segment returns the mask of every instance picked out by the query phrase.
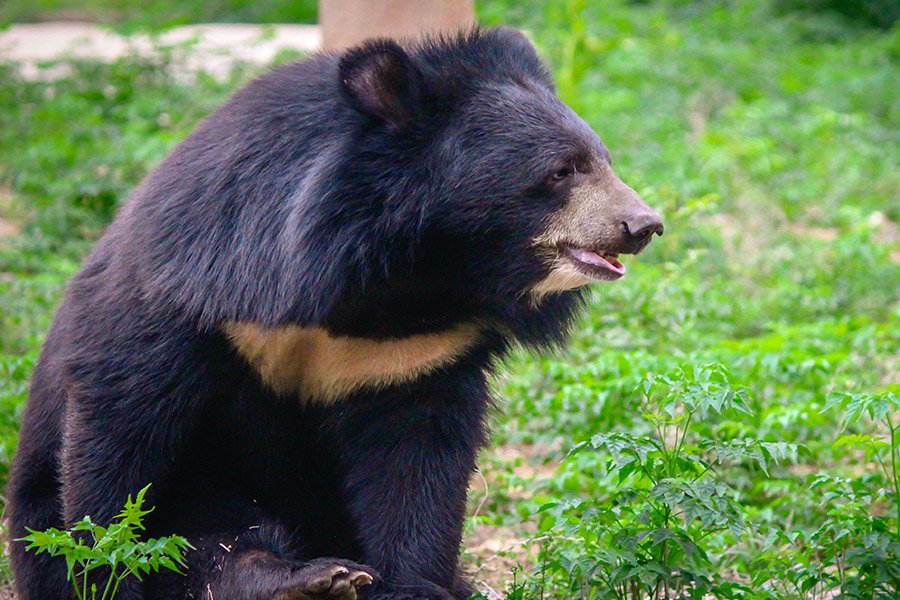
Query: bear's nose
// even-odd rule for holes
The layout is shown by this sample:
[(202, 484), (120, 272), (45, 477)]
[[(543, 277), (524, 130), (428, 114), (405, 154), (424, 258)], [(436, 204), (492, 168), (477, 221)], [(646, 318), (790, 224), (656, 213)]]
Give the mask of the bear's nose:
[(649, 238), (655, 233), (661, 236), (664, 231), (664, 226), (659, 216), (654, 212), (643, 212), (628, 218), (628, 219), (622, 222), (623, 230), (627, 239), (631, 242), (641, 242)]
[(621, 224), (623, 235), (620, 253), (633, 254), (638, 254), (649, 244), (653, 234), (663, 235), (664, 227), (660, 217), (652, 210), (645, 209), (637, 212), (623, 220)]

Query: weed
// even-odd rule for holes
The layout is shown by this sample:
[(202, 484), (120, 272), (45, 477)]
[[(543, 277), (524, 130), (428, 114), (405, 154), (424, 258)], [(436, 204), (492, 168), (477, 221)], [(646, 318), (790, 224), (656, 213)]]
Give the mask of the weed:
[[(134, 500), (130, 495), (124, 507), (112, 524), (106, 527), (96, 524), (87, 516), (65, 531), (53, 528), (43, 531), (32, 531), (18, 541), (30, 542), (27, 549), (39, 553), (45, 552), (55, 557), (63, 557), (66, 562), (68, 579), (78, 600), (114, 600), (122, 581), (129, 577), (135, 577), (140, 580), (143, 574), (166, 569), (179, 573), (185, 566), (184, 553), (192, 548), (185, 538), (172, 536), (140, 540), (141, 533), (145, 530), (144, 519), (153, 509), (143, 509), (145, 495), (150, 485), (139, 491)], [(105, 583), (89, 582), (89, 574), (99, 571), (105, 579)]]

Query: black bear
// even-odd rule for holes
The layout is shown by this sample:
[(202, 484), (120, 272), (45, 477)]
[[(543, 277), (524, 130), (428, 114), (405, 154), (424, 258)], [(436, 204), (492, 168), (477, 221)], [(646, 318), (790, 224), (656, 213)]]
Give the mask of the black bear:
[[(11, 538), (90, 516), (98, 523), (110, 521), (127, 497), (152, 482), (150, 535), (180, 533), (192, 541), (188, 572), (127, 581), (118, 598), (240, 600), (462, 599), (472, 591), (457, 569), (467, 485), (485, 436), (485, 414), (491, 403), (487, 380), (494, 363), (514, 344), (545, 348), (561, 341), (590, 281), (619, 279), (625, 271), (617, 256), (641, 251), (663, 228), (659, 216), (612, 172), (608, 151), (588, 126), (556, 97), (549, 73), (524, 35), (508, 29), (489, 29), (406, 45), (378, 39), (341, 54), (323, 54), (272, 70), (238, 92), (189, 136), (139, 185), (68, 287), (36, 368), (8, 492)], [(69, 599), (64, 561), (27, 551), (18, 541), (10, 550), (20, 600)]]

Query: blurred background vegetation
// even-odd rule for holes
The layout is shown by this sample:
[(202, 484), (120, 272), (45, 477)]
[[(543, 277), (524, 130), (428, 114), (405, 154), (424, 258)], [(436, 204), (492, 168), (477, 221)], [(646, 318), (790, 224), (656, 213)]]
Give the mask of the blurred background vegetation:
[[(502, 408), (496, 413), (494, 445), (482, 456), (481, 476), (474, 478), (464, 560), (489, 598), (889, 598), (900, 598), (900, 87), (899, 3), (889, 0), (603, 0), (478, 0), (480, 22), (512, 25), (526, 30), (553, 66), (561, 96), (602, 135), (620, 175), (665, 215), (667, 234), (633, 262), (625, 281), (596, 287), (591, 308), (574, 330), (571, 346), (558, 356), (514, 355), (496, 384)], [(24, 80), (13, 63), (0, 66), (0, 414), (0, 483), (4, 482), (31, 369), (65, 283), (136, 182), (204, 117), (259, 68), (237, 65), (227, 80), (178, 70), (184, 49), (148, 58), (128, 57), (106, 64), (78, 60), (53, 80)], [(33, 20), (62, 13), (86, 13), (125, 32), (200, 21), (315, 22), (315, 1), (7, 0), (0, 5), (0, 21)]]
[(177, 25), (212, 22), (233, 23), (316, 23), (319, 0), (146, 0), (5, 0), (0, 6), (0, 22), (36, 22), (55, 19), (87, 19), (116, 26), (119, 30), (158, 30)]

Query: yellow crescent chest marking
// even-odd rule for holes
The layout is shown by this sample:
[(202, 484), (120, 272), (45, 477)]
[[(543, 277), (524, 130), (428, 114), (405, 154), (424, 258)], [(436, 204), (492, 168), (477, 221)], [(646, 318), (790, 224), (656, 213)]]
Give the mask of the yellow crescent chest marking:
[(225, 326), (225, 331), (235, 348), (256, 370), (266, 384), (275, 392), (284, 395), (295, 394), (307, 401), (333, 401), (361, 387), (377, 387), (409, 381), (454, 361), (478, 340), (479, 328), (473, 324), (460, 325), (447, 330), (395, 339), (381, 340), (333, 335), (321, 327), (285, 326), (267, 329), (253, 323), (231, 323)]

